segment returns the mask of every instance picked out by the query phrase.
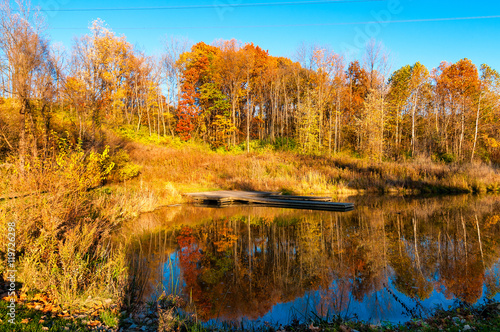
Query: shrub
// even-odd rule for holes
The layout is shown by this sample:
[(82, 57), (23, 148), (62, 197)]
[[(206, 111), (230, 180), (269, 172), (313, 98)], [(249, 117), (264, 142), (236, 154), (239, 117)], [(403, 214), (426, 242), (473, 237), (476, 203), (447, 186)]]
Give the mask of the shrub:
[(454, 154), (448, 153), (437, 153), (439, 154), (435, 154), (433, 159), (436, 161), (439, 161), (448, 164), (452, 163), (456, 161), (456, 157)]
[[(111, 234), (125, 216), (123, 209), (115, 207), (122, 203), (102, 192), (88, 190), (102, 183), (108, 176), (114, 165), (110, 160), (107, 147), (103, 152), (83, 151), (80, 144), (74, 145), (70, 144), (64, 139), (58, 139), (58, 145), (53, 150), (53, 157), (44, 158), (27, 156), (26, 162), (23, 166), (18, 159), (13, 160), (14, 170), (3, 174), (8, 176), (1, 182), (7, 182), (10, 191), (19, 193), (17, 199), (10, 199), (0, 205), (0, 233), (7, 234), (7, 225), (15, 222), (16, 240), (16, 267), (19, 272), (18, 277), (23, 284), (23, 290), (44, 292), (64, 304), (70, 304), (80, 297), (97, 294), (114, 294), (118, 292), (124, 266), (124, 258), (121, 250), (112, 250)], [(6, 257), (5, 248), (1, 248), (0, 256)]]
[(111, 161), (116, 165), (110, 175), (111, 180), (122, 182), (136, 177), (140, 174), (142, 167), (131, 162), (128, 153), (124, 150), (119, 150), (111, 157)]

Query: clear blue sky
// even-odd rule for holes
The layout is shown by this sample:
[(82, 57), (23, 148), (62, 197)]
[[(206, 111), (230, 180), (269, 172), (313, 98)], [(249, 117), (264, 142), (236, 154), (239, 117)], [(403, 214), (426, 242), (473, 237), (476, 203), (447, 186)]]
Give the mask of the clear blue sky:
[[(417, 20), (468, 17), (500, 16), (500, 2), (481, 0), (470, 1), (402, 0), (360, 1), (352, 0), (346, 2), (293, 5), (261, 6), (246, 7), (241, 5), (253, 3), (306, 2), (315, 0), (237, 0), (181, 1), (177, 0), (163, 1), (122, 1), (33, 0), (32, 4), (45, 9), (61, 9), (57, 11), (46, 12), (49, 27), (48, 34), (53, 42), (62, 42), (70, 52), (74, 36), (85, 34), (90, 22), (98, 18), (102, 18), (117, 35), (124, 34), (129, 42), (151, 55), (161, 53), (161, 41), (166, 35), (184, 37), (195, 43), (201, 41), (211, 43), (217, 39), (237, 39), (244, 43), (251, 42), (269, 51), (271, 55), (292, 57), (299, 44), (303, 42), (330, 46), (337, 52), (347, 53), (347, 57), (362, 59), (363, 43), (371, 37), (382, 42), (391, 53), (393, 59), (392, 70), (420, 61), (430, 69), (437, 67), (441, 61), (454, 62), (465, 57), (470, 59), (478, 66), (484, 62), (500, 71), (500, 18), (438, 21), (421, 21)], [(164, 9), (126, 11), (114, 10), (70, 11), (76, 9), (183, 6), (207, 5), (207, 8)], [(407, 21), (389, 23), (385, 21)]]

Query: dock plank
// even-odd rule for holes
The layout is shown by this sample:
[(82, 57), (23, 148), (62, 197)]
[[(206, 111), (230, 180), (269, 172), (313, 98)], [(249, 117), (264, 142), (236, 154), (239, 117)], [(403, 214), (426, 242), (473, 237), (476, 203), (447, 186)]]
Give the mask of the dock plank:
[(309, 201), (321, 201), (330, 202), (332, 201), (332, 197), (328, 197), (308, 196), (303, 196), (283, 195), (269, 195), (268, 198), (274, 198), (282, 200), (290, 200)]
[(219, 206), (228, 206), (236, 203), (251, 204), (255, 204), (273, 207), (315, 210), (338, 211), (350, 211), (354, 209), (354, 203), (348, 203), (332, 202), (332, 197), (302, 196), (296, 196), (278, 195), (278, 193), (272, 192), (233, 191), (215, 191), (213, 192), (206, 192), (190, 193), (184, 194), (196, 202), (204, 204), (215, 204)]

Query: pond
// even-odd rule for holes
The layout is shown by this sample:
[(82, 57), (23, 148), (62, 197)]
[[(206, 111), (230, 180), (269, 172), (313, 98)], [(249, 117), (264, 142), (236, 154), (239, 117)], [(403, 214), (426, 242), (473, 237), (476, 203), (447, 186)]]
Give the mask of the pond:
[(356, 203), (356, 210), (344, 213), (245, 206), (218, 208), (186, 206), (169, 207), (141, 216), (131, 230), (136, 238), (131, 257), (140, 264), (144, 301), (153, 300), (163, 291), (184, 297), (198, 318), (209, 323), (224, 322), (237, 325), (288, 324), (294, 320), (305, 321), (317, 315), (326, 318), (335, 316), (372, 322), (401, 322), (428, 315), (438, 306), (445, 308), (459, 300), (472, 304), (493, 298), (500, 299), (500, 200), (496, 197), (453, 196), (434, 198), (383, 197), (349, 197), (342, 200)]

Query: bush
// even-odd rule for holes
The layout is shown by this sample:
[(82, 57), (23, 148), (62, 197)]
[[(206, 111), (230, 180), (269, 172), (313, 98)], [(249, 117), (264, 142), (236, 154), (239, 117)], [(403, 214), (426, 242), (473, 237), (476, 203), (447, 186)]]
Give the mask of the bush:
[[(65, 139), (58, 139), (51, 157), (46, 158), (26, 156), (26, 161), (23, 166), (18, 158), (13, 160), (14, 170), (5, 173), (2, 182), (6, 182), (11, 191), (18, 193), (18, 198), (5, 201), (0, 206), (0, 233), (7, 234), (7, 225), (15, 225), (16, 241), (16, 266), (19, 280), (23, 283), (23, 291), (33, 291), (44, 292), (61, 303), (70, 304), (80, 297), (97, 294), (116, 294), (120, 284), (124, 267), (124, 258), (121, 250), (111, 250), (111, 234), (125, 216), (121, 208), (116, 208), (123, 202), (118, 202), (113, 198), (100, 192), (89, 190), (105, 181), (114, 166), (106, 148), (100, 153), (93, 151), (83, 151), (80, 145), (69, 144)], [(1, 260), (6, 257), (5, 247), (0, 250)]]
[(104, 180), (108, 176), (115, 165), (110, 159), (109, 148), (107, 145), (102, 153), (98, 153), (94, 151), (88, 153), (83, 150), (81, 144), (73, 145), (63, 138), (59, 138), (59, 151), (55, 158), (55, 165), (48, 160), (34, 159), (32, 164), (28, 167), (35, 167), (34, 171), (37, 172), (39, 168), (43, 168), (43, 171), (48, 172), (54, 171), (65, 181), (71, 190), (78, 191), (86, 190), (101, 185)]
[(281, 151), (294, 151), (297, 149), (298, 145), (295, 139), (278, 137), (273, 144), (273, 146), (276, 151), (280, 150)]
[(140, 173), (142, 167), (131, 162), (129, 154), (124, 150), (119, 150), (111, 157), (111, 161), (116, 165), (110, 175), (111, 180), (120, 182), (128, 180), (137, 177)]
[(434, 155), (434, 161), (438, 161), (448, 164), (452, 163), (456, 161), (456, 157), (454, 154), (448, 153), (439, 153)]

